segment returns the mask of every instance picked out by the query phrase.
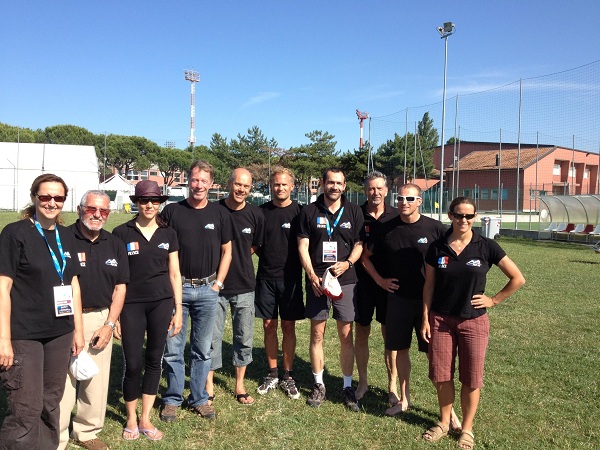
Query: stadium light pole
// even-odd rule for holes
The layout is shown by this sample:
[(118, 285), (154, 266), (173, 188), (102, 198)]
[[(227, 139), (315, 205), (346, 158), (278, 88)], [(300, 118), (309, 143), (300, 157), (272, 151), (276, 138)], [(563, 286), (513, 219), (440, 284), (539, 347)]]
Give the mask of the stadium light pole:
[(447, 67), (448, 43), (448, 37), (454, 33), (455, 29), (455, 24), (451, 22), (447, 22), (442, 26), (438, 27), (437, 29), (445, 43), (444, 69), (443, 84), (443, 94), (442, 117), (441, 150), (440, 177), (439, 204), (439, 210), (438, 208), (439, 215), (438, 219), (442, 221), (443, 194), (444, 190), (444, 158), (445, 136), (445, 121), (446, 99), (446, 89)]

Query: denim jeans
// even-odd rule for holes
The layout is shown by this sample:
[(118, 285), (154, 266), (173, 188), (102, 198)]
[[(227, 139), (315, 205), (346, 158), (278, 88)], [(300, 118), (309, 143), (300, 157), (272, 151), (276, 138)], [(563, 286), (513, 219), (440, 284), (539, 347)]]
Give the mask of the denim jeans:
[(231, 295), (219, 295), (215, 324), (213, 332), (211, 359), (212, 359), (211, 370), (215, 370), (222, 367), (222, 342), (227, 310), (227, 306), (231, 308), (233, 335), (233, 353), (232, 364), (236, 367), (241, 367), (249, 365), (252, 361), (252, 352), (255, 310), (254, 301), (255, 291), (246, 293)]
[(163, 404), (180, 406), (183, 402), (183, 393), (185, 381), (185, 364), (184, 353), (187, 337), (187, 324), (189, 315), (191, 324), (190, 343), (191, 354), (190, 371), (190, 394), (188, 398), (190, 408), (208, 403), (208, 394), (205, 389), (206, 381), (211, 365), (211, 343), (218, 297), (218, 293), (212, 289), (211, 285), (193, 286), (185, 284), (183, 288), (182, 296), (183, 302), (183, 327), (178, 335), (168, 337), (164, 355), (167, 390), (163, 397)]

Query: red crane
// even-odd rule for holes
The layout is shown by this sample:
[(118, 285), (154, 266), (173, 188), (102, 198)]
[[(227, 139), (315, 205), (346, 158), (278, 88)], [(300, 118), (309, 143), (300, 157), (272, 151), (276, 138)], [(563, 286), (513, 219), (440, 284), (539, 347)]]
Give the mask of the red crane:
[(368, 113), (364, 112), (359, 111), (361, 110), (356, 109), (356, 113), (359, 121), (360, 123), (360, 138), (359, 149), (362, 149), (363, 145), (363, 136), (364, 120), (368, 119), (369, 117)]

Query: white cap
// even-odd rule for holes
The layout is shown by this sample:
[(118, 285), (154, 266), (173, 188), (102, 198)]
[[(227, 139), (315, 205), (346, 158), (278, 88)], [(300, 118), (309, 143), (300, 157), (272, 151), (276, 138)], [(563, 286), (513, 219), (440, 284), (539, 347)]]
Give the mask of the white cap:
[(323, 276), (322, 281), (322, 289), (326, 296), (333, 300), (338, 300), (342, 298), (343, 294), (341, 286), (337, 278), (331, 273), (330, 268), (327, 268)]

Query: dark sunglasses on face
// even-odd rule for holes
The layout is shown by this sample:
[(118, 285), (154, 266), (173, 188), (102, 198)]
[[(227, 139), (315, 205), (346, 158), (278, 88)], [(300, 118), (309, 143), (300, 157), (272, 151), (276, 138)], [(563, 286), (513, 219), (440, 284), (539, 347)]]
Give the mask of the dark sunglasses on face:
[(161, 203), (161, 199), (158, 197), (142, 197), (138, 198), (139, 205), (145, 205), (149, 203), (149, 202), (155, 205), (159, 205)]
[(109, 214), (110, 213), (110, 209), (99, 208), (90, 206), (83, 206), (82, 208), (86, 214), (94, 215), (99, 211), (101, 216), (106, 218)]
[(42, 202), (50, 202), (53, 198), (56, 203), (62, 203), (66, 200), (66, 196), (62, 196), (58, 195), (56, 196), (46, 195), (42, 195), (36, 194), (37, 198)]
[(405, 201), (408, 203), (412, 203), (416, 201), (417, 199), (421, 199), (421, 197), (417, 196), (398, 196), (397, 199), (398, 203), (402, 203)]
[(471, 220), (475, 218), (476, 214), (456, 214), (458, 213), (451, 212), (451, 215), (458, 220), (467, 219), (467, 220)]

